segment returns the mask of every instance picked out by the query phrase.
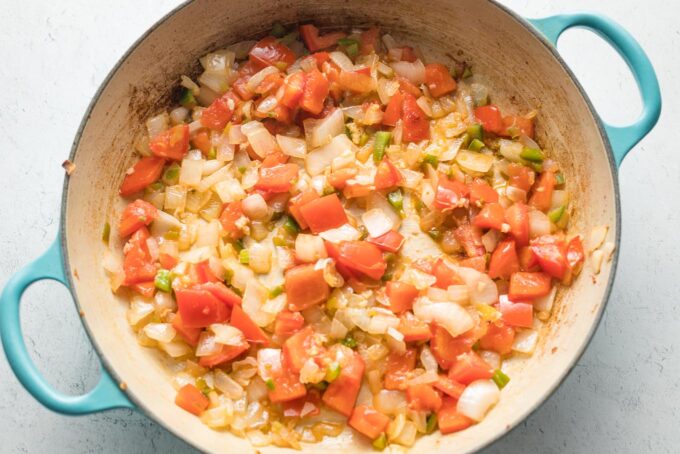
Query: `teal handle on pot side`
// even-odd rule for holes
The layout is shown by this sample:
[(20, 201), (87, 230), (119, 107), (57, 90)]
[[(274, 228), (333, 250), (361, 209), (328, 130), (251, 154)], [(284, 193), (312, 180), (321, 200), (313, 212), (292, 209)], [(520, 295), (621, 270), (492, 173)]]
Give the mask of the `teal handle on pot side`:
[(659, 84), (653, 67), (647, 55), (635, 39), (623, 28), (612, 20), (601, 15), (589, 13), (574, 13), (529, 20), (555, 47), (559, 36), (566, 30), (573, 27), (581, 27), (591, 30), (605, 39), (623, 58), (633, 73), (639, 89), (642, 100), (643, 108), (641, 116), (632, 124), (623, 127), (615, 126), (603, 122), (612, 147), (617, 166), (619, 166), (626, 155), (638, 142), (650, 132), (657, 122), (660, 115), (662, 105)]
[(108, 373), (102, 368), (101, 379), (93, 389), (84, 395), (76, 396), (67, 395), (53, 388), (42, 376), (28, 354), (21, 331), (19, 311), (22, 295), (28, 286), (37, 281), (45, 279), (55, 280), (68, 287), (68, 283), (64, 270), (60, 242), (58, 238), (43, 255), (11, 277), (0, 297), (0, 336), (9, 364), (22, 385), (43, 405), (57, 412), (73, 415), (86, 414), (120, 407), (135, 408)]

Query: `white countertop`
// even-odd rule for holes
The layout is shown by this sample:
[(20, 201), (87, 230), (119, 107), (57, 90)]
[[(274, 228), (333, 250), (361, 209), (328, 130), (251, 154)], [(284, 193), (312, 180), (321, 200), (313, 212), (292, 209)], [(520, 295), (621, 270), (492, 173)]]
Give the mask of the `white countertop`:
[[(658, 127), (632, 151), (620, 169), (623, 230), (618, 274), (604, 318), (588, 349), (564, 384), (534, 415), (485, 452), (491, 453), (540, 452), (678, 452), (680, 441), (680, 339), (679, 332), (680, 224), (680, 150), (677, 145), (680, 120), (680, 52), (680, 4), (673, 2), (621, 0), (546, 2), (506, 0), (502, 2), (526, 16), (537, 17), (581, 9), (597, 10), (617, 20), (637, 38), (656, 66), (664, 99), (664, 109)], [(56, 236), (63, 174), (60, 164), (67, 157), (75, 133), (92, 95), (113, 65), (134, 40), (180, 1), (126, 0), (111, 2), (26, 0), (0, 3), (0, 85), (4, 91), (0, 113), (0, 154), (8, 161), (0, 195), (0, 208), (3, 220), (0, 226), (0, 286), (23, 265), (43, 252)], [(119, 410), (76, 418), (57, 415), (42, 407), (20, 386), (0, 352), (0, 452), (138, 453), (191, 451), (190, 447), (138, 412)], [(28, 290), (22, 312), (26, 342), (41, 371), (60, 389), (77, 395), (95, 385), (99, 366), (66, 290), (58, 284), (42, 282)], [(585, 31), (571, 31), (564, 35), (559, 48), (586, 88), (603, 118), (616, 123), (634, 119), (641, 105), (633, 81), (624, 64), (602, 41)]]

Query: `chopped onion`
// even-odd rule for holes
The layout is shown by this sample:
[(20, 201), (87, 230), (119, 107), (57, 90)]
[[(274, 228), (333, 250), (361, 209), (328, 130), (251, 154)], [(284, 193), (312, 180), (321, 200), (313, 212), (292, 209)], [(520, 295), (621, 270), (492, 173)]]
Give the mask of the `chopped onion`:
[(198, 95), (200, 93), (200, 89), (199, 87), (192, 79), (185, 75), (182, 75), (180, 85), (190, 90), (194, 96)]
[(449, 302), (433, 302), (426, 297), (418, 297), (413, 306), (413, 310), (416, 317), (425, 322), (436, 322), (447, 330), (453, 338), (467, 331), (473, 327), (474, 321), (468, 312), (463, 308), (457, 304)]
[(265, 382), (271, 378), (272, 374), (276, 373), (282, 368), (281, 349), (271, 348), (264, 348), (257, 351), (257, 368), (259, 377)]
[(205, 71), (197, 79), (201, 86), (208, 88), (219, 95), (227, 91), (229, 87), (230, 75), (232, 74)]
[(218, 245), (220, 236), (220, 223), (216, 219), (209, 222), (199, 222), (198, 224), (196, 240), (194, 244), (194, 248), (205, 247), (215, 247)]
[(423, 174), (420, 172), (408, 169), (399, 169), (403, 179), (400, 185), (406, 188), (413, 189), (417, 188), (423, 178)]
[(247, 58), (250, 51), (257, 42), (253, 40), (246, 40), (240, 42), (229, 45), (226, 50), (233, 52), (235, 56), (235, 59), (241, 60)]
[(384, 44), (387, 49), (388, 50), (398, 46), (397, 42), (396, 41), (391, 35), (386, 33), (382, 37), (383, 44)]
[(254, 93), (257, 88), (267, 76), (279, 73), (279, 70), (274, 66), (268, 66), (253, 75), (246, 83), (246, 87), (250, 92)]
[(418, 98), (416, 102), (421, 109), (428, 117), (432, 118), (433, 114), (431, 102), (427, 97), (423, 96), (422, 96)]
[(159, 291), (154, 296), (154, 305), (157, 313), (159, 313), (176, 310), (177, 306), (175, 301), (171, 293)]
[(369, 333), (374, 334), (386, 334), (389, 327), (396, 328), (399, 324), (399, 318), (393, 315), (382, 314), (378, 314), (370, 318), (370, 321), (368, 325), (365, 330)]
[(469, 301), (469, 297), (470, 293), (467, 285), (450, 285), (447, 290), (448, 300), (455, 303), (461, 305), (466, 305)]
[(521, 162), (521, 158), (520, 156), (524, 148), (522, 144), (518, 142), (505, 139), (500, 139), (499, 144), (500, 148), (499, 149), (501, 155), (510, 161), (515, 162)]
[(445, 301), (443, 302), (449, 301), (447, 290), (435, 287), (429, 287), (427, 290), (427, 296), (430, 300), (435, 301)]
[(241, 125), (229, 125), (228, 130), (227, 137), (228, 143), (233, 145), (245, 143), (247, 141), (247, 137), (242, 133), (241, 129)]
[(534, 299), (533, 306), (536, 311), (550, 312), (554, 304), (555, 299), (557, 290), (557, 286), (553, 285), (549, 294), (538, 298)]
[(207, 331), (203, 331), (200, 336), (199, 339), (195, 354), (198, 357), (209, 356), (218, 353), (223, 349), (222, 344), (216, 343), (216, 337), (211, 333)]
[[(323, 173), (325, 169), (331, 166), (333, 161), (336, 157), (340, 156), (347, 152), (356, 153), (356, 147), (346, 135), (343, 133), (336, 136), (327, 144), (308, 153), (305, 158), (306, 169), (310, 175), (315, 176)], [(342, 118), (341, 111), (339, 116)]]
[(170, 119), (172, 123), (176, 125), (183, 123), (188, 118), (189, 110), (184, 107), (179, 107), (174, 109), (170, 113)]
[(591, 253), (591, 262), (590, 264), (594, 274), (599, 274), (601, 270), (601, 266), (603, 262), (604, 258), (604, 252), (601, 250), (596, 250)]
[(241, 131), (247, 138), (250, 145), (255, 153), (261, 158), (263, 158), (267, 155), (277, 150), (278, 146), (275, 139), (264, 126), (260, 121), (251, 121), (241, 126)]
[(519, 136), (519, 142), (524, 146), (528, 148), (532, 148), (541, 150), (541, 148), (534, 140), (523, 134)]
[(281, 311), (285, 309), (287, 302), (287, 298), (285, 294), (281, 294), (276, 297), (272, 299), (270, 299), (262, 306), (261, 310), (265, 313), (274, 316), (278, 315)]
[(457, 154), (455, 160), (460, 165), (463, 170), (467, 170), (468, 172), (481, 173), (485, 173), (489, 171), (494, 162), (494, 157), (480, 153), (466, 150), (460, 150)]
[(368, 232), (370, 237), (376, 238), (381, 236), (393, 229), (392, 219), (379, 209), (370, 209), (363, 214), (361, 218)]
[(399, 82), (394, 79), (379, 78), (377, 84), (377, 92), (379, 97), (382, 104), (386, 105), (392, 97), (399, 89)]
[(433, 371), (438, 372), (438, 364), (436, 360), (429, 347), (426, 344), (422, 349), (420, 355), (420, 360), (424, 368), (428, 371)]
[(243, 332), (237, 328), (233, 326), (225, 324), (211, 324), (210, 329), (214, 335), (215, 340), (214, 341), (220, 344), (235, 346), (241, 345), (245, 339)]
[(128, 321), (131, 326), (135, 326), (152, 314), (154, 311), (154, 306), (150, 303), (141, 298), (133, 297), (130, 304), (130, 307), (127, 312), (127, 317)]
[(485, 249), (488, 252), (492, 252), (495, 250), (498, 243), (500, 239), (500, 232), (494, 229), (491, 229), (483, 235), (481, 239)]
[(544, 235), (549, 235), (551, 231), (551, 222), (547, 215), (541, 211), (537, 210), (530, 210), (528, 214), (529, 222), (529, 227), (530, 237), (533, 238)]
[[(392, 225), (391, 229), (398, 230), (402, 220), (398, 213), (394, 209), (384, 196), (377, 191), (374, 191), (369, 194), (366, 206), (367, 210), (380, 210), (385, 218), (390, 220)], [(375, 237), (376, 236), (371, 233), (371, 236)]]
[(476, 421), (481, 421), (489, 410), (492, 407), (497, 403), (500, 397), (500, 391), (497, 385), (492, 380), (476, 380), (468, 385), (464, 390), (458, 401), (457, 408), (458, 412)]
[(525, 329), (516, 333), (512, 348), (514, 351), (526, 354), (530, 354), (534, 351), (538, 341), (538, 331), (531, 329)]
[(402, 282), (408, 283), (415, 286), (419, 290), (427, 289), (431, 286), (436, 282), (436, 278), (432, 275), (419, 270), (415, 268), (407, 268), (401, 276), (399, 280)]
[(331, 338), (338, 339), (343, 339), (347, 335), (348, 331), (347, 327), (339, 320), (336, 318), (334, 318), (331, 323), (330, 332), (329, 334)]
[(268, 297), (268, 290), (256, 279), (252, 278), (247, 281), (242, 301), (242, 307), (245, 313), (259, 326), (265, 326), (273, 321), (273, 317), (269, 314), (264, 313), (261, 309)]
[(257, 111), (264, 114), (268, 113), (274, 109), (278, 106), (278, 100), (274, 95), (270, 95), (265, 98), (258, 104)]
[(191, 352), (191, 348), (185, 343), (180, 341), (174, 341), (166, 343), (160, 343), (157, 345), (171, 357), (176, 358), (183, 357)]
[(302, 139), (284, 136), (279, 134), (276, 137), (277, 142), (282, 152), (287, 155), (292, 157), (299, 158), (304, 158), (307, 153), (307, 148), (306, 141)]
[(301, 233), (296, 237), (295, 244), (295, 250), (296, 258), (300, 261), (310, 263), (316, 262), (318, 260), (327, 257), (327, 252), (322, 238), (316, 235), (306, 234)]
[(527, 192), (523, 190), (513, 186), (507, 185), (505, 192), (506, 196), (510, 201), (515, 202), (525, 202), (527, 197)]
[(501, 365), (501, 355), (494, 351), (484, 350), (480, 350), (478, 353), (481, 358), (490, 366), (494, 369), (500, 369)]
[(345, 124), (344, 123), (344, 115), (342, 109), (336, 109), (322, 119), (307, 119), (303, 122), (306, 140), (309, 148), (316, 148), (328, 144), (334, 138), (339, 135), (346, 137), (344, 133)]
[(378, 393), (373, 396), (373, 407), (380, 412), (390, 416), (394, 416), (404, 412), (407, 408), (407, 402), (405, 393), (403, 391), (382, 389)]
[(190, 186), (198, 186), (202, 177), (203, 168), (205, 161), (201, 159), (196, 160), (185, 158), (182, 162), (179, 177), (179, 183)]
[(427, 371), (408, 380), (407, 384), (410, 386), (425, 384), (431, 384), (436, 382), (440, 379), (436, 370), (427, 370)]
[(417, 59), (415, 62), (399, 61), (390, 63), (390, 65), (397, 74), (408, 79), (409, 81), (418, 86), (425, 82), (425, 67), (421, 60)]
[(245, 191), (241, 185), (236, 179), (232, 178), (227, 179), (219, 182), (214, 185), (214, 189), (220, 199), (224, 203), (230, 203), (235, 201), (242, 200), (246, 195)]
[(590, 235), (589, 240), (587, 245), (588, 251), (593, 251), (599, 248), (605, 240), (608, 230), (608, 226), (604, 225), (600, 225), (593, 228)]
[(357, 229), (353, 227), (349, 224), (345, 224), (337, 228), (328, 230), (322, 232), (318, 235), (325, 240), (334, 243), (338, 243), (344, 241), (353, 241), (357, 240), (361, 238), (361, 233)]
[(467, 267), (455, 267), (455, 270), (459, 277), (464, 281), (468, 288), (471, 303), (476, 304), (482, 304), (489, 305), (498, 301), (498, 290), (496, 285), (492, 279), (486, 274)]
[(255, 243), (248, 248), (249, 258), (249, 267), (255, 272), (259, 274), (265, 274), (269, 272), (271, 268), (271, 258), (272, 252), (269, 246), (261, 244)]
[(565, 206), (569, 203), (569, 192), (565, 190), (554, 190), (552, 195), (551, 202), (551, 206), (550, 210)]
[(351, 60), (345, 53), (338, 51), (334, 51), (329, 54), (331, 60), (343, 71), (349, 72), (354, 71), (355, 67)]
[(604, 254), (604, 258), (609, 262), (612, 259), (614, 250), (615, 250), (615, 246), (613, 242), (606, 242), (602, 247), (601, 249)]
[(164, 131), (169, 128), (169, 117), (166, 111), (160, 114), (150, 118), (147, 120), (146, 125), (149, 137), (152, 139)]
[(146, 336), (159, 342), (166, 343), (170, 342), (176, 336), (176, 331), (171, 324), (167, 323), (149, 323), (143, 329)]
[(254, 193), (242, 200), (242, 207), (243, 213), (247, 216), (252, 219), (261, 219), (267, 216), (268, 212), (268, 207), (267, 203), (264, 199), (260, 193)]

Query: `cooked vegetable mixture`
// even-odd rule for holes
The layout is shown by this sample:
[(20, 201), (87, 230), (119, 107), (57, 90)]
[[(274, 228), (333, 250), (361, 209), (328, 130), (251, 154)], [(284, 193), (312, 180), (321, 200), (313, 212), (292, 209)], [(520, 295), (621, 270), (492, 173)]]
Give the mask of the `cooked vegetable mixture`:
[[(257, 42), (243, 42), (201, 57), (202, 72), (196, 82), (182, 75), (180, 106), (151, 118), (135, 146), (141, 157), (124, 177), (119, 194), (130, 202), (112, 231), (125, 241), (122, 264), (106, 260), (114, 292), (129, 296), (128, 319), (144, 347), (156, 347), (175, 360), (176, 404), (214, 429), (228, 429), (258, 445), (299, 446), (341, 434), (347, 425), (378, 450), (412, 445), (420, 434), (458, 432), (482, 420), (500, 399), (502, 388), (512, 383), (501, 365), (511, 355), (530, 355), (537, 343), (541, 321), (548, 320), (558, 284), (567, 285), (579, 274), (586, 255), (580, 236), (566, 234), (570, 213), (566, 177), (558, 164), (534, 141), (535, 111), (512, 116), (492, 103), (492, 96), (463, 61), (425, 62), (420, 52), (375, 29), (322, 33), (312, 24), (290, 30), (276, 23), (270, 35)], [(607, 234), (604, 226), (594, 236), (597, 250)]]

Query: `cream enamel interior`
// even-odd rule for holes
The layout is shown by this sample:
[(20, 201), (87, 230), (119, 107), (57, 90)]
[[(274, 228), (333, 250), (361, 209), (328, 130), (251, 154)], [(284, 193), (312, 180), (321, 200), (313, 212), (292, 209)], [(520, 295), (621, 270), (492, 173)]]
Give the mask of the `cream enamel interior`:
[[(115, 224), (122, 205), (116, 192), (126, 168), (134, 161), (132, 142), (147, 116), (170, 103), (170, 96), (182, 73), (191, 73), (198, 58), (207, 51), (237, 41), (263, 35), (276, 19), (286, 24), (308, 21), (327, 27), (376, 24), (411, 43), (417, 44), (427, 55), (449, 64), (447, 53), (472, 61), (475, 71), (491, 89), (494, 100), (504, 111), (522, 113), (534, 108), (539, 109), (538, 140), (562, 165), (568, 178), (568, 187), (575, 199), (572, 227), (587, 235), (595, 225), (610, 225), (608, 240), (616, 239), (616, 188), (606, 148), (594, 117), (579, 89), (546, 45), (509, 14), (491, 2), (474, 0), (437, 0), (421, 6), (406, 0), (350, 2), (339, 0), (283, 0), (274, 7), (271, 1), (251, 0), (247, 2), (200, 0), (179, 9), (145, 37), (116, 70), (93, 107), (75, 151), (76, 172), (69, 178), (64, 224), (72, 283), (92, 338), (113, 373), (127, 385), (128, 393), (149, 415), (201, 450), (212, 452), (252, 452), (249, 443), (226, 432), (213, 431), (174, 404), (175, 392), (170, 383), (171, 371), (155, 350), (140, 347), (125, 318), (126, 302), (112, 296), (101, 262), (106, 246), (101, 242), (101, 230), (106, 221)], [(532, 358), (513, 361), (510, 384), (503, 390), (501, 400), (483, 422), (463, 432), (443, 437), (438, 433), (420, 438), (412, 452), (468, 452), (482, 447), (509, 430), (540, 404), (561, 380), (584, 347), (596, 323), (607, 292), (611, 271), (609, 263), (595, 279), (587, 267), (572, 287), (561, 292), (551, 320), (544, 328), (543, 339)], [(371, 450), (370, 445), (350, 435), (325, 442), (324, 452)], [(276, 452), (281, 448), (257, 448), (262, 452)], [(310, 453), (322, 449), (317, 445), (310, 445)]]

